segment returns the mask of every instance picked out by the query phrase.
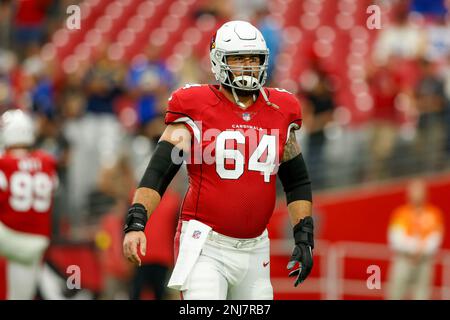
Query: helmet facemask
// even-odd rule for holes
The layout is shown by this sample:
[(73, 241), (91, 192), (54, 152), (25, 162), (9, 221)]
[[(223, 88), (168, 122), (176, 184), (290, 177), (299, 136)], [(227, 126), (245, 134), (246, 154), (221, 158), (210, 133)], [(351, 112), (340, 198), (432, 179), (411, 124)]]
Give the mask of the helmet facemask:
[[(237, 52), (224, 54), (223, 53), (220, 65), (221, 83), (226, 86), (235, 89), (241, 95), (249, 95), (259, 91), (264, 84), (267, 77), (268, 53), (266, 52)], [(231, 65), (228, 62), (228, 57), (238, 55), (255, 56), (259, 56), (260, 60), (258, 65), (247, 66)]]

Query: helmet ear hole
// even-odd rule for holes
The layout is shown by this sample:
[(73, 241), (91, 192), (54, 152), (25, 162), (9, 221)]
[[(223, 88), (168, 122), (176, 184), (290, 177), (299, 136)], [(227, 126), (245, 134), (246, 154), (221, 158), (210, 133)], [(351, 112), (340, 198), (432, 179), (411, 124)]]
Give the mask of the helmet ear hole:
[(260, 63), (260, 65), (264, 65), (266, 61), (264, 60), (266, 60), (266, 56), (264, 55), (259, 55)]

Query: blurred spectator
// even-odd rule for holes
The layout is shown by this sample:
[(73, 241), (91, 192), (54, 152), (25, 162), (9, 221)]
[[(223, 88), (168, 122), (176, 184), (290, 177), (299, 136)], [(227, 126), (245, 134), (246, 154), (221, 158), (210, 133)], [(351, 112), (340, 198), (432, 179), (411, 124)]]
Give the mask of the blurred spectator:
[(369, 170), (368, 174), (370, 179), (378, 179), (388, 177), (391, 173), (389, 166), (396, 140), (398, 129), (398, 112), (395, 106), (397, 96), (399, 95), (401, 82), (398, 76), (396, 76), (395, 70), (398, 60), (390, 56), (388, 63), (377, 68), (368, 77), (368, 81), (373, 99), (373, 111), (371, 119), (370, 138), (370, 153)]
[(108, 166), (103, 166), (98, 173), (97, 184), (90, 194), (90, 207), (89, 212), (92, 218), (102, 215), (109, 211), (114, 203), (122, 201), (128, 201), (129, 195), (132, 189), (135, 185), (135, 180), (132, 168), (128, 157), (124, 155), (118, 155), (117, 161)]
[(37, 130), (37, 136), (35, 145), (53, 155), (57, 162), (57, 167), (59, 182), (60, 186), (66, 186), (67, 182), (67, 170), (70, 163), (70, 143), (66, 137), (62, 129), (63, 122), (63, 118), (55, 112), (43, 113), (45, 112), (37, 112), (35, 117)]
[(8, 82), (7, 83), (6, 79), (1, 79), (0, 77), (0, 113), (2, 113), (9, 109), (15, 108), (14, 107), (13, 100), (12, 98), (11, 89)]
[(153, 120), (148, 122), (144, 125), (143, 125), (141, 129), (144, 136), (145, 136), (149, 139), (152, 144), (154, 148), (158, 142), (161, 135), (165, 128), (164, 120), (163, 116), (158, 116), (153, 119)]
[(307, 148), (305, 156), (306, 157), (308, 166), (311, 171), (311, 177), (314, 188), (323, 188), (325, 183), (324, 156), (324, 148), (326, 144), (325, 127), (333, 119), (333, 111), (335, 107), (334, 96), (334, 90), (330, 81), (324, 72), (317, 67), (313, 70), (315, 77), (311, 88), (307, 88), (303, 95), (305, 99), (304, 110), (305, 125), (307, 132)]
[(445, 149), (446, 153), (445, 155), (445, 159), (447, 159), (447, 166), (450, 167), (450, 102), (448, 99), (447, 102), (445, 117), (444, 120), (446, 124), (446, 142)]
[(411, 0), (410, 5), (410, 9), (412, 12), (416, 12), (426, 16), (429, 16), (433, 18), (444, 18), (447, 13), (446, 0)]
[(6, 49), (11, 47), (11, 40), (10, 33), (11, 35), (12, 15), (12, 11), (11, 0), (0, 0), (0, 49), (2, 48)]
[(55, 197), (55, 203), (52, 218), (52, 234), (54, 238), (59, 237), (61, 224), (61, 219), (67, 220), (67, 217), (63, 217), (68, 213), (67, 198), (67, 170), (70, 162), (70, 145), (63, 132), (61, 126), (62, 123), (61, 118), (57, 117), (54, 113), (39, 113), (36, 118), (37, 136), (35, 143), (35, 146), (40, 149), (44, 150), (50, 154), (55, 158), (57, 164), (58, 184), (58, 188)]
[(49, 5), (46, 11), (46, 27), (47, 35), (50, 36), (56, 32), (60, 28), (61, 24), (65, 24), (66, 18), (67, 20), (68, 15), (66, 11), (70, 5), (80, 5), (84, 0), (51, 0)]
[(35, 44), (33, 44), (28, 47), (27, 55), (22, 64), (23, 73), (28, 86), (26, 88), (30, 95), (31, 104), (30, 107), (34, 112), (43, 113), (49, 115), (56, 112), (55, 97), (55, 93), (51, 71), (51, 68), (40, 58), (40, 47)]
[(400, 8), (395, 14), (393, 23), (387, 27), (382, 29), (374, 46), (374, 59), (377, 64), (385, 64), (390, 56), (398, 56), (407, 59), (414, 59), (420, 56), (422, 56), (425, 49), (426, 39), (425, 31), (418, 26), (410, 22), (408, 18), (408, 10), (405, 8)]
[(281, 49), (282, 41), (282, 30), (277, 21), (272, 18), (268, 9), (267, 6), (262, 6), (260, 9), (256, 10), (254, 18), (255, 22), (255, 26), (260, 30), (265, 40), (270, 53), (270, 56), (267, 74), (267, 86), (270, 86), (270, 82), (272, 79), (274, 70), (277, 60), (279, 54)]
[(42, 44), (46, 33), (45, 28), (46, 12), (51, 4), (51, 0), (36, 0), (32, 1), (26, 0), (11, 1), (15, 9), (14, 24), (14, 41), (20, 55), (26, 52), (27, 47), (33, 43)]
[(84, 112), (85, 102), (85, 96), (79, 91), (75, 91), (71, 92), (67, 92), (61, 96), (61, 101), (60, 105), (64, 107), (58, 108), (64, 121), (64, 129), (73, 121), (75, 121), (80, 118), (81, 118)]
[(390, 272), (389, 279), (390, 283), (388, 293), (388, 299), (404, 299), (408, 294), (412, 294), (414, 299), (427, 299), (431, 298), (431, 288), (433, 284), (434, 264), (434, 258), (441, 244), (444, 230), (443, 216), (441, 210), (427, 202), (426, 186), (422, 180), (416, 180), (409, 184), (407, 192), (408, 203), (398, 208), (393, 212), (389, 226), (388, 239), (389, 237), (389, 244), (394, 251), (394, 258)]
[(447, 159), (447, 164), (450, 168), (450, 53), (447, 57), (445, 66), (441, 70), (442, 77), (444, 81), (444, 85), (446, 105), (445, 112), (446, 134), (446, 147), (445, 145), (446, 154), (445, 158)]
[(426, 38), (425, 59), (435, 62), (444, 63), (447, 57), (450, 53), (450, 27), (446, 18), (445, 17), (441, 17), (434, 23), (427, 25), (426, 30)]
[(13, 107), (13, 90), (11, 86), (11, 75), (10, 77), (11, 72), (15, 67), (16, 62), (16, 58), (13, 52), (0, 48), (0, 112), (3, 113), (7, 109)]
[[(208, 60), (207, 69), (202, 63), (201, 58), (195, 52), (193, 54), (185, 58), (181, 69), (176, 78), (177, 82), (176, 87), (181, 87), (188, 83), (210, 83), (214, 81), (214, 78), (211, 78), (212, 74), (209, 70), (210, 66), (210, 61)], [(163, 105), (167, 105), (167, 101), (164, 101)]]
[(211, 15), (215, 17), (219, 22), (224, 22), (230, 20), (234, 17), (235, 10), (234, 5), (232, 1), (212, 0), (208, 1), (202, 2), (196, 10), (194, 14), (195, 19), (197, 19), (203, 15)]
[(415, 90), (416, 100), (416, 105), (419, 116), (417, 127), (416, 152), (416, 156), (419, 163), (419, 169), (424, 170), (435, 170), (440, 168), (443, 164), (443, 159), (445, 144), (445, 127), (446, 125), (444, 115), (446, 105), (444, 87), (444, 82), (438, 75), (434, 64), (424, 59), (420, 60), (421, 73), (421, 77)]
[(87, 208), (87, 201), (89, 193), (95, 188), (96, 180), (99, 171), (104, 167), (113, 167), (119, 160), (122, 150), (124, 131), (115, 113), (115, 105), (123, 90), (124, 71), (121, 65), (109, 57), (108, 44), (103, 44), (98, 48), (98, 52), (95, 56), (95, 61), (87, 71), (83, 83), (83, 88), (86, 99), (86, 113), (82, 117), (71, 122), (66, 125), (66, 134), (73, 147), (72, 160), (69, 172), (69, 193), (72, 212), (79, 212), (75, 217), (79, 218), (83, 208)]
[(1, 109), (10, 108), (21, 108), (28, 107), (27, 102), (29, 99), (29, 93), (25, 90), (30, 84), (23, 72), (22, 67), (18, 62), (17, 55), (13, 52), (0, 49), (0, 85), (1, 89), (0, 93)]
[(233, 4), (233, 6), (235, 14), (233, 18), (233, 19), (238, 20), (250, 20), (250, 19), (254, 12), (255, 12), (259, 11), (267, 6), (267, 1), (263, 0), (250, 0), (242, 1), (238, 0), (234, 0), (232, 1), (228, 1)]
[(138, 118), (139, 124), (145, 124), (151, 121), (165, 110), (162, 109), (165, 104), (169, 96), (169, 92), (173, 89), (174, 81), (174, 77), (168, 69), (165, 63), (160, 57), (161, 47), (150, 44), (147, 48), (145, 56), (139, 56), (130, 67), (127, 78), (127, 86), (131, 95), (136, 99)]
[(84, 80), (84, 87), (86, 91), (87, 99), (87, 106), (86, 111), (92, 114), (102, 114), (113, 115), (114, 111), (114, 103), (116, 98), (122, 93), (123, 89), (122, 85), (123, 81), (123, 70), (117, 62), (111, 60), (108, 53), (109, 48), (107, 44), (104, 44), (99, 50), (98, 57), (94, 62), (90, 69), (88, 70)]

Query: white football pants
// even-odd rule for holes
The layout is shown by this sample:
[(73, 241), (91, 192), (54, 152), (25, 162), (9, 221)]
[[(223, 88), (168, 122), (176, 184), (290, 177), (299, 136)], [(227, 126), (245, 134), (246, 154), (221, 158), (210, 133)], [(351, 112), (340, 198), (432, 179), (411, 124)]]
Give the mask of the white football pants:
[[(187, 279), (187, 289), (181, 292), (184, 300), (269, 300), (273, 299), (273, 290), (270, 279), (270, 243), (266, 229), (259, 237), (248, 239), (239, 239), (225, 236), (214, 231), (210, 231), (197, 261), (193, 267)], [(182, 243), (187, 223), (183, 223), (180, 238)]]
[(44, 253), (49, 244), (49, 239), (45, 236), (26, 233), (17, 231), (10, 228), (0, 222), (0, 257), (2, 266), (0, 268), (0, 283), (4, 283), (6, 287), (0, 285), (0, 297), (5, 297), (9, 300), (26, 300), (33, 299), (36, 293), (37, 283), (40, 275), (41, 261)]

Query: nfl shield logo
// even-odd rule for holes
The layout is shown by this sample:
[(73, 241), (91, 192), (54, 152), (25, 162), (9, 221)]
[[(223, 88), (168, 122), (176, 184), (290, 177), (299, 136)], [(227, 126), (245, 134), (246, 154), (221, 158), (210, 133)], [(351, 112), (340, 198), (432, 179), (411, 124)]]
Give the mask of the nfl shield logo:
[(198, 231), (194, 231), (192, 237), (195, 239), (199, 239), (201, 234), (201, 232), (197, 230)]
[(251, 117), (250, 113), (243, 113), (242, 116), (243, 120), (246, 121), (250, 121)]

